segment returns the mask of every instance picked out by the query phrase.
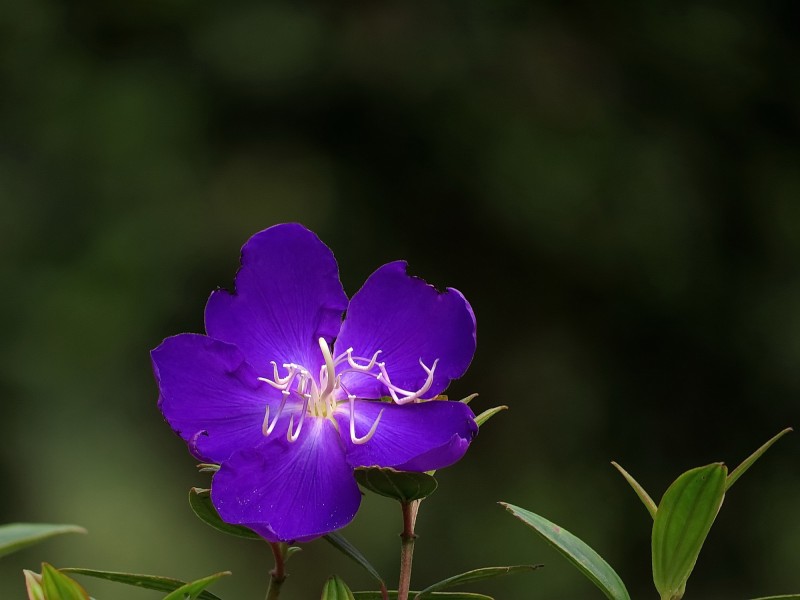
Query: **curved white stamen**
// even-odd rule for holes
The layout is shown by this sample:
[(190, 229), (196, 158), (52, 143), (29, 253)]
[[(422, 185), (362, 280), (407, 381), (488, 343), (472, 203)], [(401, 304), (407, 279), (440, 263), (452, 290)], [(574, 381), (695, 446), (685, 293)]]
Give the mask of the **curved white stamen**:
[(392, 384), (383, 362), (377, 364), (381, 373), (376, 377), (386, 385), (393, 400), (398, 404), (403, 405), (421, 399), (424, 394), (429, 390), (433, 383), (434, 373), (436, 367), (438, 363), (438, 359), (434, 360), (433, 364), (429, 369), (423, 362), (421, 358), (419, 362), (426, 374), (426, 380), (420, 389), (414, 392), (400, 388)]
[[(323, 389), (321, 391), (320, 396), (326, 398), (330, 395), (334, 388), (335, 378), (335, 368), (334, 361), (325, 338), (319, 337), (318, 342), (324, 358), (325, 375), (326, 375)], [(323, 387), (322, 375), (322, 371), (320, 374), (320, 386)]]
[(372, 370), (376, 364), (378, 355), (382, 353), (381, 349), (375, 352), (371, 359), (368, 360), (368, 364), (364, 365), (360, 365), (355, 362), (356, 359), (363, 360), (367, 360), (360, 357), (352, 357), (353, 348), (349, 348), (346, 353), (347, 361), (351, 368), (360, 372), (367, 372)]
[(274, 429), (284, 409), (287, 399), (290, 394), (289, 390), (282, 390), (282, 399), (276, 415), (271, 423), (269, 423), (270, 408), (267, 404), (264, 419), (262, 426), (262, 432), (265, 437), (269, 436)]
[(380, 413), (373, 423), (369, 431), (364, 436), (360, 438), (356, 435), (355, 428), (354, 402), (356, 397), (353, 395), (348, 395), (350, 414), (350, 436), (353, 444), (360, 445), (369, 441), (374, 435), (385, 409), (381, 409)]
[(287, 440), (292, 443), (296, 442), (299, 437), (303, 424), (305, 420), (305, 416), (308, 410), (311, 397), (310, 395), (306, 395), (306, 401), (300, 415), (298, 426), (296, 431), (293, 432), (294, 419), (294, 415), (291, 416), (289, 426), (287, 430)]

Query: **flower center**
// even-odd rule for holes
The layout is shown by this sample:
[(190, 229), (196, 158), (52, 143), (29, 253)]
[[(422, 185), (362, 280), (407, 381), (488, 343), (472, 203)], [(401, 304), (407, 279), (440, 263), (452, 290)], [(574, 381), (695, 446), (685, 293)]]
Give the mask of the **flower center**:
[(294, 431), (294, 413), (291, 417), (286, 439), (294, 443), (299, 437), (305, 416), (328, 418), (338, 427), (333, 416), (339, 405), (344, 402), (343, 395), (349, 404), (351, 441), (356, 444), (364, 444), (374, 435), (383, 412), (379, 413), (366, 435), (358, 437), (355, 432), (355, 406), (356, 396), (350, 393), (342, 382), (342, 376), (348, 373), (359, 373), (376, 379), (385, 385), (394, 403), (401, 405), (421, 401), (432, 385), (438, 358), (429, 369), (420, 358), (419, 363), (426, 374), (425, 383), (417, 391), (409, 391), (392, 384), (385, 363), (376, 361), (382, 351), (378, 349), (370, 359), (353, 355), (353, 348), (349, 348), (344, 352), (334, 357), (325, 339), (321, 337), (317, 340), (324, 359), (316, 378), (304, 366), (293, 363), (282, 364), (286, 374), (281, 378), (276, 361), (271, 361), (274, 378), (259, 377), (258, 379), (281, 391), (282, 400), (276, 415), (270, 421), (270, 407), (266, 407), (262, 430), (265, 436), (271, 435), (288, 399), (292, 397), (303, 402), (303, 410)]

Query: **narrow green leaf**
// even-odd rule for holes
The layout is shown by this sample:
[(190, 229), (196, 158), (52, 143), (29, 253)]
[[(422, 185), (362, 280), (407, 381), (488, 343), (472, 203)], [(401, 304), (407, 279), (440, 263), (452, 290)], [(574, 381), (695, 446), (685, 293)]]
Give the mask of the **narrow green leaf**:
[(725, 488), (726, 492), (739, 478), (745, 472), (776, 442), (782, 437), (793, 430), (791, 427), (789, 427), (780, 432), (765, 443), (746, 459), (728, 475)]
[(453, 576), (438, 582), (426, 588), (413, 598), (416, 600), (429, 597), (431, 593), (455, 586), (517, 573), (534, 571), (543, 565), (516, 565), (514, 566), (490, 567), (476, 569)]
[(196, 600), (207, 587), (223, 577), (231, 575), (230, 571), (221, 572), (187, 583), (168, 594), (163, 600)]
[(619, 471), (629, 484), (642, 502), (652, 518), (655, 518), (657, 508), (655, 503), (649, 495), (639, 483), (624, 469), (620, 465), (614, 461), (610, 463)]
[(703, 544), (715, 519), (724, 498), (727, 469), (722, 463), (716, 463), (693, 469), (683, 474), (668, 488), (659, 504), (653, 524), (652, 537), (652, 559), (654, 583), (663, 600), (677, 600), (681, 598), (687, 581), (694, 567)]
[(513, 515), (536, 532), (571, 562), (611, 600), (631, 600), (628, 592), (620, 577), (601, 556), (584, 542), (563, 528), (534, 513), (507, 503), (499, 503)]
[(752, 600), (800, 600), (800, 594), (792, 594), (788, 595), (781, 595), (757, 598)]
[(0, 526), (0, 556), (10, 554), (23, 548), (54, 536), (69, 533), (87, 533), (84, 528), (74, 525), (29, 523), (13, 523)]
[(28, 596), (28, 600), (45, 600), (44, 591), (42, 587), (42, 576), (30, 570), (22, 570), (25, 578)]
[(382, 586), (384, 585), (384, 580), (378, 572), (358, 549), (342, 535), (335, 532), (323, 536), (325, 540), (338, 550), (361, 566), (366, 571)]
[(321, 600), (354, 600), (353, 593), (342, 579), (337, 576), (333, 576), (326, 581), (323, 588), (321, 596)]
[(366, 489), (383, 496), (395, 499), (401, 502), (409, 502), (427, 497), (435, 491), (438, 485), (434, 477), (426, 473), (399, 471), (390, 468), (374, 467), (363, 467), (355, 469), (355, 476), (358, 483)]
[(190, 489), (189, 498), (189, 502), (192, 509), (198, 518), (215, 529), (227, 534), (246, 539), (263, 540), (260, 536), (251, 530), (243, 526), (227, 524), (219, 516), (211, 500), (209, 489), (195, 488)]
[(46, 600), (90, 600), (87, 593), (77, 582), (53, 567), (47, 563), (42, 563), (42, 586)]
[[(64, 572), (87, 576), (141, 588), (165, 592), (172, 592), (186, 585), (187, 582), (177, 579), (159, 576), (119, 572), (103, 571), (80, 568), (64, 568), (60, 571)], [(207, 591), (204, 591), (197, 596), (198, 600), (221, 600), (217, 596)]]
[[(483, 594), (466, 592), (433, 592), (425, 597), (431, 600), (437, 599), (442, 600), (495, 600), (491, 597)], [(360, 591), (352, 593), (355, 600), (384, 600), (380, 591)], [(399, 593), (395, 590), (391, 590), (386, 593), (389, 600), (397, 600)], [(408, 593), (410, 597), (421, 592), (412, 591)]]
[(476, 424), (480, 427), (492, 417), (503, 410), (507, 410), (509, 406), (503, 405), (499, 406), (488, 409), (480, 414), (475, 419)]

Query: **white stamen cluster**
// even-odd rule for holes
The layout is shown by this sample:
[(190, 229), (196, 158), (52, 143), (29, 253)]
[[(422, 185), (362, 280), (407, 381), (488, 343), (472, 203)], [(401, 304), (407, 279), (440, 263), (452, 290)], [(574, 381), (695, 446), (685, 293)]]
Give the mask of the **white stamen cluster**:
[[(417, 391), (409, 391), (392, 384), (384, 362), (378, 362), (379, 350), (370, 359), (353, 356), (353, 347), (333, 358), (326, 340), (320, 337), (318, 341), (324, 360), (316, 380), (303, 365), (283, 363), (286, 374), (281, 378), (276, 362), (272, 361), (273, 378), (259, 377), (258, 379), (281, 391), (282, 399), (276, 415), (270, 421), (270, 409), (267, 405), (262, 426), (263, 436), (269, 436), (273, 431), (289, 397), (294, 397), (303, 401), (303, 408), (296, 431), (294, 427), (294, 414), (290, 418), (286, 439), (294, 443), (299, 437), (305, 415), (333, 419), (333, 415), (340, 401), (337, 397), (340, 389), (348, 397), (350, 414), (350, 439), (355, 444), (364, 444), (374, 435), (383, 413), (381, 411), (365, 436), (357, 437), (355, 430), (355, 395), (349, 393), (342, 383), (342, 376), (347, 373), (356, 372), (371, 376), (385, 385), (393, 401), (400, 405), (423, 400), (423, 396), (431, 387), (438, 358), (429, 369), (420, 359), (420, 364), (426, 374), (426, 381)], [(344, 365), (337, 373), (337, 367)]]

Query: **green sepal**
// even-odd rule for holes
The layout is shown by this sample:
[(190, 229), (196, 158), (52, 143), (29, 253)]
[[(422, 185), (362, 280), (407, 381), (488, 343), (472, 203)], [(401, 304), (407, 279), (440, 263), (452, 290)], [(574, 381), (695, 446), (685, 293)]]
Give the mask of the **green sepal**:
[(623, 476), (632, 488), (646, 508), (652, 519), (654, 519), (657, 511), (657, 506), (650, 496), (638, 482), (624, 469), (620, 465), (614, 461), (610, 462)]
[(208, 472), (213, 473), (217, 472), (220, 468), (220, 465), (215, 463), (200, 463), (196, 465), (199, 472), (204, 473)]
[(683, 595), (686, 583), (694, 567), (699, 554), (724, 498), (727, 469), (723, 463), (714, 463), (706, 466), (695, 468), (684, 473), (667, 489), (658, 506), (652, 529), (652, 560), (654, 584), (663, 600), (679, 600)]
[(46, 600), (42, 586), (42, 579), (41, 575), (29, 570), (23, 570), (23, 572), (25, 579), (28, 596), (28, 600)]
[(0, 526), (0, 557), (14, 552), (54, 536), (69, 533), (80, 533), (84, 534), (88, 532), (83, 528), (75, 525), (28, 523), (13, 523)]
[(479, 393), (473, 393), (460, 400), (460, 402), (467, 404), (469, 404), (474, 398), (478, 397)]
[(334, 547), (359, 565), (368, 573), (384, 588), (384, 581), (380, 574), (359, 550), (341, 534), (333, 532), (322, 537)]
[(630, 600), (629, 594), (622, 580), (609, 564), (595, 551), (584, 542), (566, 530), (544, 518), (534, 513), (507, 503), (499, 503), (513, 515), (536, 532), (571, 562), (611, 600)]
[(757, 598), (751, 600), (800, 600), (800, 594), (791, 594), (787, 595), (781, 595)]
[(776, 442), (782, 437), (793, 430), (790, 426), (777, 434), (760, 447), (729, 474), (726, 481), (725, 490), (727, 491), (738, 479), (745, 472)]
[(231, 575), (231, 571), (227, 571), (217, 573), (183, 585), (167, 595), (163, 600), (197, 600), (207, 587), (223, 577)]
[(491, 418), (495, 415), (500, 412), (508, 409), (508, 406), (504, 405), (494, 407), (486, 410), (479, 415), (475, 417), (476, 424), (480, 427)]
[(362, 487), (377, 494), (397, 500), (404, 503), (425, 498), (434, 492), (438, 485), (437, 480), (432, 476), (426, 473), (401, 471), (389, 468), (377, 467), (360, 467), (355, 470), (355, 478)]
[[(483, 594), (467, 592), (434, 592), (426, 596), (431, 600), (495, 600), (491, 597)], [(384, 597), (380, 591), (358, 591), (353, 593), (354, 600), (383, 600)], [(389, 590), (385, 596), (390, 600), (397, 600), (398, 596), (397, 590)], [(420, 592), (410, 591), (409, 596), (414, 598), (414, 594), (419, 594)]]
[(47, 563), (42, 563), (42, 571), (41, 582), (45, 600), (90, 600), (87, 592), (77, 582), (53, 567)]
[(321, 596), (321, 600), (354, 600), (353, 593), (341, 578), (337, 576), (333, 576), (326, 581), (323, 588)]
[[(79, 568), (62, 568), (61, 572), (87, 576), (141, 588), (154, 590), (164, 592), (172, 592), (186, 585), (187, 582), (180, 580), (166, 577), (131, 573), (107, 571)], [(220, 598), (205, 589), (197, 596), (198, 600), (220, 600)]]
[(298, 546), (290, 546), (285, 549), (284, 555), (284, 561), (285, 563), (295, 554), (302, 551), (302, 548)]
[(454, 586), (471, 583), (478, 581), (524, 572), (534, 571), (543, 565), (513, 565), (515, 566), (488, 567), (471, 570), (442, 580), (426, 588), (414, 596), (414, 600), (419, 600), (430, 597), (432, 593)]
[(237, 525), (228, 524), (221, 519), (212, 503), (210, 495), (210, 490), (206, 489), (194, 487), (190, 489), (189, 498), (189, 502), (192, 509), (199, 519), (218, 531), (241, 538), (257, 540), (263, 540), (263, 538), (253, 531), (246, 527)]

